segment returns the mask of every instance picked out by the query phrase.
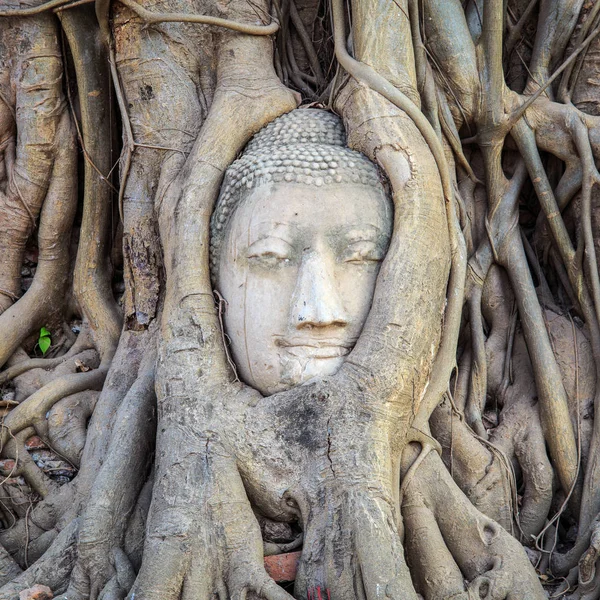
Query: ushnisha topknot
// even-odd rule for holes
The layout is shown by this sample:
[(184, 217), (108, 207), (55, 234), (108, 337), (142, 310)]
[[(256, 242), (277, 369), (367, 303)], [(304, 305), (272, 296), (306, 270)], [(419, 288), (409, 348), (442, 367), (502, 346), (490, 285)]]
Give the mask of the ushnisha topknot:
[(211, 234), (210, 257), (212, 279), (216, 279), (220, 253), (228, 222), (241, 200), (251, 189), (270, 182), (300, 183), (317, 187), (342, 183), (380, 188), (385, 191), (384, 178), (375, 164), (364, 155), (347, 147), (345, 131), (341, 120), (337, 115), (321, 109), (297, 109), (277, 118), (258, 132), (249, 142), (241, 155), (226, 171), (220, 193), (211, 220)]

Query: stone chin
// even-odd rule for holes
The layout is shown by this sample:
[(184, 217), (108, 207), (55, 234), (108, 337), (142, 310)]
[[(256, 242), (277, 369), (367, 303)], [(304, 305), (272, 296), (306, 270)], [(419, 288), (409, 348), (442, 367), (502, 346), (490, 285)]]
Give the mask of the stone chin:
[(343, 364), (350, 349), (340, 346), (320, 347), (316, 353), (312, 347), (293, 347), (280, 352), (281, 378), (281, 386), (275, 391), (284, 391), (307, 382), (316, 377), (333, 376)]

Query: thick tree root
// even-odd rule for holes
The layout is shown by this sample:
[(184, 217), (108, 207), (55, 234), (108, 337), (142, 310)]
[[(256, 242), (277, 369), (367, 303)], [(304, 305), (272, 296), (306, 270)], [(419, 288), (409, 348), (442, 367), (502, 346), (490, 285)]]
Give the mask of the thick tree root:
[[(377, 598), (385, 590), (386, 597), (397, 599), (417, 598), (403, 557), (404, 553), (396, 526), (397, 520), (390, 492), (371, 477), (364, 480), (355, 469), (347, 472), (343, 458), (337, 454), (336, 430), (314, 437), (313, 457), (301, 472), (320, 474), (316, 479), (310, 477), (280, 498), (265, 488), (266, 475), (280, 490), (282, 474), (295, 471), (281, 459), (287, 454), (279, 439), (287, 439), (287, 452), (297, 468), (303, 447), (290, 451), (290, 434), (284, 426), (265, 439), (265, 434), (272, 428), (273, 418), (264, 423), (269, 412), (249, 406), (243, 421), (253, 424), (248, 441), (239, 440), (237, 462), (219, 439), (233, 439), (232, 432), (241, 430), (234, 419), (227, 435), (215, 434), (198, 438), (182, 434), (180, 441), (189, 451), (185, 460), (172, 458), (167, 472), (158, 474), (158, 485), (150, 518), (152, 525), (146, 540), (145, 561), (130, 597), (175, 598), (181, 589), (184, 598), (210, 598), (214, 592), (235, 598), (244, 589), (255, 591), (262, 599), (275, 597), (256, 583), (264, 578), (261, 564), (262, 550), (258, 527), (245, 494), (258, 498), (262, 510), (286, 519), (299, 510), (303, 516), (304, 542), (302, 558), (296, 582), (295, 596), (303, 599), (311, 589), (328, 590), (332, 597)], [(402, 506), (412, 576), (425, 598), (470, 597), (469, 593), (488, 593), (494, 600), (546, 598), (521, 544), (494, 522), (480, 513), (462, 494), (435, 453), (428, 454), (406, 486)], [(180, 498), (181, 490), (173, 490), (166, 479), (182, 469), (201, 486), (188, 490), (185, 500)], [(251, 439), (269, 440), (267, 454), (261, 457)], [(245, 471), (244, 464), (252, 447), (253, 474)], [(275, 469), (269, 468), (271, 451), (279, 456)], [(246, 486), (242, 484), (236, 461), (243, 470)], [(189, 560), (181, 561), (182, 545)], [(292, 416), (294, 427), (302, 420)]]
[(37, 297), (37, 303), (28, 306), (32, 312), (21, 312), (29, 317), (12, 321), (12, 329), (5, 326), (5, 319), (0, 321), (4, 333), (0, 350), (0, 364), (4, 363), (21, 341), (15, 342), (28, 329), (38, 327), (41, 314), (47, 315), (48, 306), (42, 307), (42, 298), (53, 299), (55, 304), (62, 299), (68, 268), (59, 255), (67, 251), (76, 193), (76, 152), (68, 115), (66, 111), (62, 86), (63, 69), (56, 20), (50, 15), (42, 15), (34, 19), (19, 20), (3, 19), (0, 25), (0, 40), (4, 48), (18, 48), (26, 39), (26, 50), (16, 53), (2, 52), (2, 99), (0, 111), (0, 151), (2, 167), (0, 177), (3, 184), (0, 193), (0, 227), (3, 233), (0, 243), (0, 312), (6, 310), (20, 295), (22, 262), (27, 241), (33, 230), (43, 205), (49, 196), (54, 196), (53, 203), (58, 202), (53, 215), (47, 213), (46, 218), (62, 220), (66, 218), (66, 230), (60, 227), (54, 233), (59, 233), (57, 251), (58, 267), (53, 273), (35, 278), (43, 279), (47, 287), (43, 293), (39, 288), (29, 295)]
[(17, 563), (2, 546), (0, 548), (0, 586), (2, 586), (19, 576), (22, 572), (22, 570)]
[[(81, 532), (79, 538), (77, 562), (66, 597), (72, 600), (91, 598), (95, 600), (101, 591), (112, 578), (122, 579), (119, 570), (123, 563), (123, 547), (128, 521), (147, 474), (155, 436), (155, 419), (154, 372), (156, 357), (155, 338), (151, 338), (139, 371), (137, 379), (122, 402), (116, 415), (115, 426), (106, 459), (95, 481), (81, 521)], [(124, 588), (125, 593), (131, 588), (132, 581), (129, 587)]]
[(67, 352), (61, 356), (50, 359), (38, 358), (21, 361), (6, 368), (0, 373), (0, 386), (31, 370), (36, 369), (46, 369), (44, 370), (54, 369), (66, 361), (70, 359), (76, 360), (75, 356), (81, 352), (94, 348), (86, 328), (78, 336), (75, 342)]
[(82, 453), (85, 445), (88, 419), (92, 415), (100, 392), (87, 390), (64, 398), (54, 405), (47, 415), (48, 430), (47, 437), (53, 450), (57, 452), (75, 466), (79, 466)]
[(84, 204), (80, 234), (82, 239), (93, 241), (79, 246), (75, 267), (73, 287), (75, 296), (88, 323), (102, 360), (109, 362), (118, 344), (121, 331), (121, 315), (112, 293), (110, 263), (106, 258), (109, 254), (112, 216), (111, 197), (111, 187), (107, 178), (112, 166), (113, 125), (110, 121), (110, 111), (105, 108), (111, 104), (111, 92), (107, 48), (102, 42), (93, 11), (86, 7), (78, 7), (60, 14), (61, 21), (74, 60), (81, 113), (81, 128), (85, 141)]
[(0, 443), (3, 445), (7, 443), (10, 436), (15, 434), (27, 427), (45, 421), (47, 412), (58, 402), (69, 395), (91, 389), (101, 390), (104, 383), (108, 369), (102, 365), (97, 369), (87, 372), (68, 375), (53, 381), (33, 394), (16, 408), (5, 418), (0, 435)]
[(507, 531), (511, 531), (513, 526), (513, 496), (511, 482), (512, 474), (500, 452), (482, 442), (467, 424), (465, 418), (455, 413), (455, 409), (447, 399), (434, 412), (430, 421), (433, 434), (442, 446), (444, 462), (453, 475), (455, 481), (473, 504), (481, 512), (501, 524)]
[(56, 137), (58, 153), (53, 176), (49, 185), (41, 215), (38, 236), (39, 253), (38, 266), (32, 284), (23, 297), (0, 315), (0, 329), (3, 333), (0, 345), (0, 366), (5, 363), (27, 336), (58, 317), (63, 309), (65, 292), (69, 270), (69, 247), (70, 233), (76, 209), (76, 151), (72, 127), (68, 114), (62, 115)]
[[(441, 599), (467, 593), (480, 593), (482, 597), (498, 600), (522, 600), (545, 599), (545, 595), (536, 574), (519, 542), (496, 523), (479, 512), (462, 494), (436, 453), (430, 453), (415, 474), (414, 480), (410, 482), (405, 492), (402, 511), (404, 516), (407, 534), (407, 555), (412, 566), (418, 567), (411, 571), (415, 577), (419, 590), (427, 600)], [(465, 588), (463, 577), (469, 582)]]

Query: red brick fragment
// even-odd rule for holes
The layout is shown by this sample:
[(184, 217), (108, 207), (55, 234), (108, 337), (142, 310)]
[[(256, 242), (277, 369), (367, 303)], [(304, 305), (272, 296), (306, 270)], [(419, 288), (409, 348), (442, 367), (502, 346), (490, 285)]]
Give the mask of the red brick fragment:
[(52, 590), (48, 586), (37, 584), (31, 587), (20, 592), (19, 596), (19, 600), (52, 600), (53, 596)]
[(12, 459), (1, 459), (0, 462), (0, 471), (4, 473), (12, 473), (16, 467), (16, 462)]
[(290, 581), (295, 581), (299, 560), (301, 555), (300, 551), (293, 552), (264, 557), (264, 561), (265, 569), (271, 578), (277, 582)]
[(46, 446), (39, 436), (35, 435), (26, 440), (25, 445), (28, 450), (42, 449), (46, 449)]

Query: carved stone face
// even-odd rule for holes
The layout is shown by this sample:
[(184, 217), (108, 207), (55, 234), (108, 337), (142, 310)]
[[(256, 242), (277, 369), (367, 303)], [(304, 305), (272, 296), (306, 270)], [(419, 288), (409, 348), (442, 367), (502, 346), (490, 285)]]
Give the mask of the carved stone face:
[(241, 379), (266, 395), (291, 388), (314, 377), (330, 375), (337, 371), (356, 342), (370, 309), (378, 270), (388, 246), (393, 218), (391, 203), (383, 191), (363, 185), (335, 184), (319, 187), (294, 183), (270, 183), (251, 189), (237, 208), (228, 225), (219, 261), (217, 287), (228, 303), (225, 318), (226, 331), (231, 341), (231, 350)]

